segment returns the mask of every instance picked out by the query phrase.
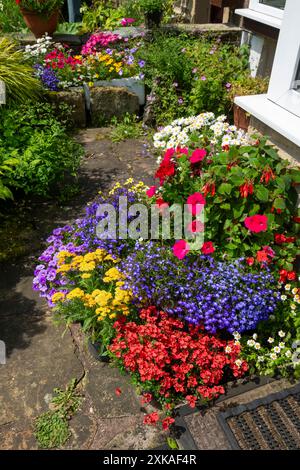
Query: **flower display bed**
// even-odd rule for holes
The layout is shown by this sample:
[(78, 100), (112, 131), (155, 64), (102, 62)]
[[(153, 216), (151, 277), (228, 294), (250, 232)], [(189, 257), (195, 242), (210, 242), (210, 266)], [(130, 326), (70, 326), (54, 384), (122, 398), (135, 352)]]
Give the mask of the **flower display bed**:
[[(300, 219), (296, 214), (297, 193), (295, 187), (299, 177), (299, 169), (289, 167), (265, 141), (250, 136), (230, 125), (223, 116), (216, 117), (210, 112), (195, 117), (178, 120), (154, 136), (154, 146), (163, 150), (163, 157), (158, 157), (157, 185), (147, 188), (142, 182), (136, 183), (129, 179), (124, 185), (117, 183), (108, 194), (101, 194), (86, 210), (85, 216), (71, 225), (56, 229), (47, 240), (48, 246), (39, 259), (40, 263), (35, 270), (34, 289), (39, 290), (60, 317), (69, 323), (80, 321), (93, 342), (100, 341), (115, 364), (122, 370), (128, 372), (141, 394), (143, 403), (157, 402), (162, 408), (145, 416), (145, 425), (161, 424), (164, 430), (174, 424), (177, 406), (186, 402), (193, 409), (197, 404), (202, 406), (226, 393), (226, 384), (250, 374), (278, 376), (297, 375), (300, 369), (296, 360), (299, 329), (297, 313), (300, 302), (297, 275), (293, 267), (297, 246), (295, 232)], [(139, 240), (118, 238), (119, 222), (117, 217), (116, 234), (103, 238), (94, 228), (105, 216), (97, 212), (102, 203), (110, 203), (119, 211), (119, 199), (122, 195), (129, 203), (152, 203), (158, 212), (165, 211), (174, 202), (185, 202), (192, 217), (187, 238), (166, 240), (162, 243), (148, 239), (148, 229), (140, 227)], [(205, 207), (205, 241), (199, 249), (189, 245), (204, 228), (196, 218)], [(134, 218), (127, 213), (127, 224)]]

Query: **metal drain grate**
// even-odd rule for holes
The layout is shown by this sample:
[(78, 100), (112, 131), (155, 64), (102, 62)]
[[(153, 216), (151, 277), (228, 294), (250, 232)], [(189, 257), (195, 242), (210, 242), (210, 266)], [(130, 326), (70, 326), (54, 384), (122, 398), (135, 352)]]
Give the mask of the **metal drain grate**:
[(218, 414), (218, 420), (222, 427), (233, 449), (253, 450), (291, 450), (300, 449), (300, 383), (297, 386), (282, 392), (270, 395), (262, 399), (256, 400), (250, 403), (232, 408)]

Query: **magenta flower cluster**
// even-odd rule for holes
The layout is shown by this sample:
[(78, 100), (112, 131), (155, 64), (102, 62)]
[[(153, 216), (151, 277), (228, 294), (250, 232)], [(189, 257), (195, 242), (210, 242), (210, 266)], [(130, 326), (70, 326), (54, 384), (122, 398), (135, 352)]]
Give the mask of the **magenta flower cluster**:
[(91, 35), (87, 42), (86, 42), (82, 48), (81, 53), (83, 55), (95, 54), (97, 51), (97, 47), (104, 48), (117, 42), (118, 42), (123, 39), (122, 36), (121, 36), (117, 34), (100, 32), (101, 33), (96, 33)]

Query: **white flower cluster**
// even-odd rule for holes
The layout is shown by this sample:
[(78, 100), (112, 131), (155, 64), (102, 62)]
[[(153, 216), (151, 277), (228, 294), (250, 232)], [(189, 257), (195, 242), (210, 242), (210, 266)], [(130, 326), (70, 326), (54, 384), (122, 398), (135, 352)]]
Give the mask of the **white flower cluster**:
[(51, 37), (46, 33), (43, 37), (37, 39), (35, 44), (31, 45), (26, 45), (25, 48), (25, 54), (28, 56), (34, 57), (38, 56), (42, 54), (46, 54), (47, 53), (49, 49), (53, 47), (53, 42)]
[[(286, 335), (285, 331), (280, 330), (277, 334), (281, 340), (279, 340), (278, 344), (274, 346), (275, 339), (273, 337), (269, 337), (267, 341), (270, 345), (273, 345), (271, 352), (265, 352), (264, 354), (257, 357), (257, 362), (264, 362), (270, 359), (273, 361), (277, 360), (282, 353), (283, 353), (286, 358), (291, 358), (292, 354), (291, 350), (287, 347), (283, 339)], [(257, 350), (260, 350), (262, 347), (260, 343), (256, 342), (257, 334), (253, 334), (253, 339), (249, 339), (247, 342), (247, 346), (252, 347)]]
[(251, 141), (250, 136), (235, 126), (229, 124), (226, 120), (226, 116), (222, 115), (215, 117), (214, 113), (209, 112), (190, 117), (177, 119), (167, 126), (162, 129), (154, 135), (154, 147), (160, 149), (165, 150), (168, 148), (174, 148), (187, 145), (192, 135), (198, 134), (200, 140), (203, 136), (204, 127), (207, 133), (205, 134), (210, 136), (210, 141), (212, 145), (219, 144), (222, 146), (241, 145), (248, 145)]

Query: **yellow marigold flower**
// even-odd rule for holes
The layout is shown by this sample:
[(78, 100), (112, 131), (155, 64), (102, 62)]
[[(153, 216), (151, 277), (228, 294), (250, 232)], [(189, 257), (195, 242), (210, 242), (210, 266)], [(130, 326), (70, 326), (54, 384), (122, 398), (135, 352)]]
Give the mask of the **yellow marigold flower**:
[(103, 279), (104, 282), (108, 282), (120, 280), (121, 277), (122, 279), (122, 274), (117, 268), (113, 267), (106, 271), (104, 276)]
[(67, 272), (71, 269), (71, 265), (69, 264), (65, 264), (61, 265), (57, 270), (57, 273), (63, 272), (61, 273)]
[(95, 253), (94, 252), (90, 252), (83, 256), (83, 260), (86, 262), (94, 261), (96, 257)]
[(94, 270), (96, 266), (94, 261), (91, 261), (87, 263), (86, 262), (82, 262), (79, 267), (79, 271), (92, 271)]
[(124, 285), (124, 281), (117, 281), (116, 284), (116, 286), (120, 286), (120, 287)]
[(113, 313), (109, 315), (109, 318), (112, 319), (116, 318), (117, 314), (116, 316), (116, 313)]
[(74, 255), (70, 252), (66, 250), (62, 250), (57, 254), (57, 258), (59, 259), (62, 258), (65, 258), (69, 256), (73, 256)]
[(63, 300), (65, 298), (65, 294), (61, 292), (57, 292), (54, 294), (53, 295), (51, 299), (53, 303), (56, 303)]
[(100, 291), (102, 290), (96, 289), (91, 293), (93, 294), (91, 294), (93, 298), (94, 298), (102, 292)]
[(66, 298), (69, 300), (76, 298), (83, 298), (85, 295), (82, 289), (78, 288), (75, 288), (66, 295)]
[(88, 307), (92, 307), (91, 308), (95, 306), (96, 304), (95, 300), (93, 298), (90, 294), (86, 294), (84, 300), (84, 305)]
[(89, 279), (91, 276), (91, 274), (89, 273), (83, 273), (81, 276), (82, 279)]
[(103, 290), (95, 297), (94, 297), (97, 304), (102, 307), (107, 306), (108, 302), (112, 299), (112, 294), (109, 292)]
[(94, 85), (94, 84), (91, 80), (89, 83), (88, 81), (88, 86), (91, 87), (95, 86)]

